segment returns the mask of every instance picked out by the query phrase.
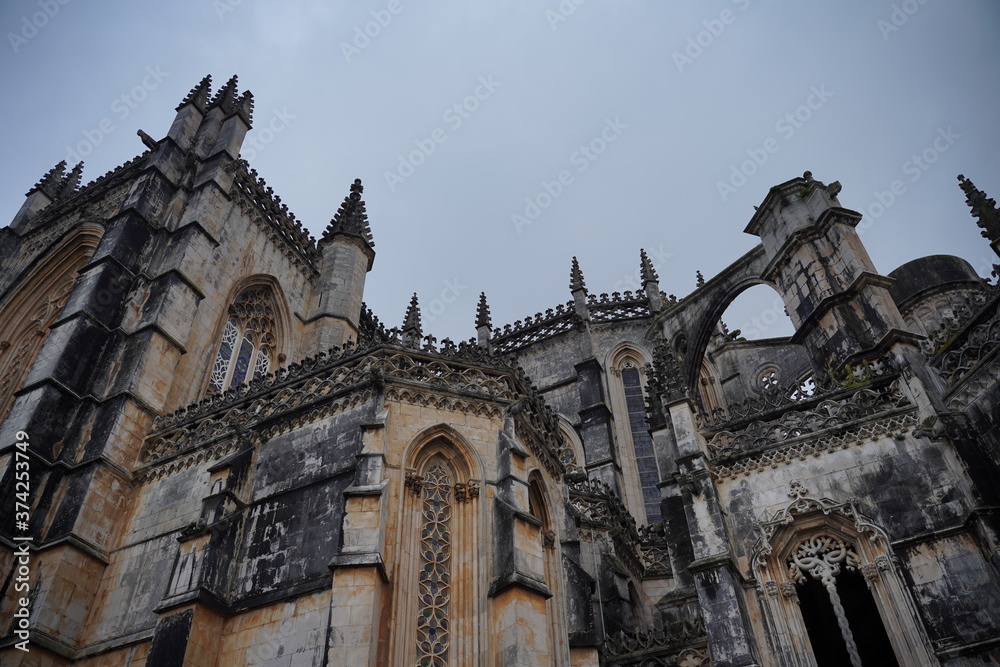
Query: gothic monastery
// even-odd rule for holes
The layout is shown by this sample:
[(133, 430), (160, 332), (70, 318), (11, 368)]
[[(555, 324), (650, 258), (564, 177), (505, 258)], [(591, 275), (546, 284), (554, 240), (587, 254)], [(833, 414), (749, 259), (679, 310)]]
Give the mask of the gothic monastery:
[[(682, 298), (665, 295), (648, 256), (636, 249), (644, 287), (634, 293), (591, 294), (574, 258), (567, 301), (512, 325), (495, 326), (482, 295), (471, 341), (438, 341), (424, 333), (415, 296), (400, 327), (385, 327), (364, 304), (364, 284), (377, 256), (358, 180), (320, 239), (313, 239), (240, 154), (254, 104), (233, 78), (215, 92), (208, 76), (184, 98), (168, 131), (158, 139), (139, 131), (146, 152), (84, 186), (80, 166), (58, 164), (34, 186), (0, 237), (0, 659), (2, 665), (364, 667), (966, 666), (1000, 664), (1000, 288), (959, 257), (931, 255), (879, 275), (856, 233), (862, 215), (840, 204), (841, 186), (804, 175), (770, 188), (745, 228), (760, 244)], [(747, 341), (721, 324), (720, 315), (739, 293), (760, 283), (775, 289), (796, 329), (792, 337)], [(1000, 210), (962, 175), (954, 194), (967, 200), (975, 224), (1000, 256)]]

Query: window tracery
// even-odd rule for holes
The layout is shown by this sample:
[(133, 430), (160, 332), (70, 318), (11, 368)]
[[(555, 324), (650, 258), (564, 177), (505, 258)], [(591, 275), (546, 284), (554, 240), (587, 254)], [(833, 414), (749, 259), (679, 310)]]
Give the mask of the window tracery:
[(232, 387), (237, 387), (251, 381), (264, 378), (271, 370), (276, 346), (275, 333), (276, 327), (274, 310), (268, 288), (259, 286), (243, 291), (229, 308), (230, 317), (225, 326), (217, 355), (213, 364), (209, 385), (209, 393), (220, 393)]
[(778, 367), (768, 367), (759, 373), (757, 381), (760, 388), (766, 390), (777, 386), (780, 378)]
[(398, 535), (394, 551), (396, 591), (391, 604), (393, 620), (385, 648), (386, 656), (380, 664), (416, 665), (420, 667), (442, 667), (477, 663), (483, 639), (478, 630), (484, 609), (485, 589), (481, 574), (481, 559), (485, 558), (479, 538), (482, 515), (480, 488), (481, 482), (467, 443), (451, 427), (441, 424), (428, 429), (414, 441), (404, 461), (399, 490), (400, 510), (396, 523)]
[(447, 470), (439, 463), (434, 463), (424, 475), (422, 495), (422, 524), (420, 540), (419, 608), (417, 622), (417, 667), (447, 667), (450, 641), (449, 624), (449, 610), (451, 594), (451, 478)]

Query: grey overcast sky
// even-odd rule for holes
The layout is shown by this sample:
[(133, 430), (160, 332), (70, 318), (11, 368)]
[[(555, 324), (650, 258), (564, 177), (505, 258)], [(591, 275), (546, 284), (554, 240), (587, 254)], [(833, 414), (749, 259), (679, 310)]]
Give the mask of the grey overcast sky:
[[(741, 232), (770, 187), (810, 170), (818, 180), (842, 182), (841, 204), (865, 213), (863, 239), (880, 273), (928, 254), (959, 254), (986, 277), (995, 258), (969, 214), (955, 176), (961, 172), (999, 199), (1000, 4), (993, 0), (847, 0), (835, 3), (734, 0), (691, 2), (552, 0), (502, 3), (477, 0), (278, 2), (258, 0), (178, 0), (168, 3), (66, 0), (4, 0), (1, 11), (4, 142), (0, 202), (9, 221), (36, 180), (57, 161), (82, 156), (87, 182), (144, 150), (135, 130), (164, 137), (180, 99), (207, 73), (216, 89), (234, 73), (256, 99), (254, 124), (243, 154), (317, 238), (357, 178), (362, 178), (377, 254), (364, 299), (388, 326), (400, 324), (412, 291), (419, 293), (428, 332), (461, 340), (473, 336), (477, 294), (486, 291), (496, 324), (508, 323), (567, 300), (571, 256), (578, 256), (592, 294), (636, 288), (639, 248), (651, 253), (665, 292), (682, 296), (694, 289), (696, 269), (709, 277), (751, 248), (757, 239)], [(751, 326), (753, 317), (766, 316), (759, 335), (789, 333), (766, 318), (775, 296), (760, 286), (743, 295), (724, 316), (731, 328)]]

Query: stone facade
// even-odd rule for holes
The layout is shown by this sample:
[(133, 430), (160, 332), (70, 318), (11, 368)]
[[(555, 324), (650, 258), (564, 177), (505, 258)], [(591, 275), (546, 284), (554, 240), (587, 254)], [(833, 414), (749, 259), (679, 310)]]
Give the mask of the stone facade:
[[(996, 518), (1000, 456), (1000, 290), (957, 257), (916, 259), (885, 276), (877, 274), (855, 229), (862, 216), (839, 204), (840, 185), (803, 176), (771, 188), (746, 228), (761, 244), (681, 299), (662, 293), (650, 260), (640, 252), (641, 291), (592, 295), (574, 258), (568, 302), (503, 328), (493, 326), (485, 296), (480, 298), (475, 339), (459, 343), (424, 335), (415, 295), (400, 328), (387, 328), (363, 305), (364, 285), (376, 252), (358, 181), (320, 240), (314, 240), (239, 154), (254, 108), (234, 78), (214, 93), (207, 77), (182, 102), (168, 134), (158, 141), (140, 132), (147, 151), (88, 185), (62, 163), (41, 178), (0, 239), (0, 663), (33, 665), (516, 666), (982, 665), (1000, 662), (1000, 556)], [(778, 292), (797, 331), (791, 338), (746, 341), (719, 321), (724, 310), (741, 291), (761, 283)], [(961, 186), (986, 239), (1000, 253), (1000, 211), (962, 176)]]

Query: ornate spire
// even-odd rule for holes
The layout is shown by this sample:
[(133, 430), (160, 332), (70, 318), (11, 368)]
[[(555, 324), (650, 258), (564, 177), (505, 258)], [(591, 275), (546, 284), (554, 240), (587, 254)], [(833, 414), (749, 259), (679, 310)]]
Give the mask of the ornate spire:
[(201, 82), (191, 89), (187, 95), (181, 102), (175, 110), (178, 111), (185, 106), (192, 103), (198, 109), (204, 111), (210, 100), (211, 88), (211, 75), (206, 75)]
[(697, 287), (701, 287), (705, 284), (705, 280), (703, 275), (700, 270), (696, 270), (696, 283)]
[(966, 202), (971, 209), (972, 215), (977, 218), (977, 224), (982, 230), (981, 234), (995, 246), (1000, 245), (1000, 212), (997, 208), (995, 200), (987, 197), (984, 192), (976, 188), (974, 184), (963, 175), (959, 175), (960, 186), (966, 195)]
[[(40, 191), (54, 201), (60, 196), (67, 180), (66, 168), (67, 164), (65, 160), (58, 163), (51, 169), (43, 175), (41, 179), (30, 189), (26, 196), (30, 195), (36, 191)], [(82, 170), (82, 162), (78, 165)]]
[(481, 292), (477, 308), (476, 323), (477, 328), (485, 327), (492, 328), (491, 316), (485, 292)]
[(583, 275), (577, 258), (574, 256), (572, 259), (570, 288), (571, 292), (582, 291), (586, 292), (586, 287)]
[(414, 293), (408, 306), (404, 320), (403, 328), (404, 338), (407, 334), (418, 338), (422, 337), (421, 313), (419, 307), (417, 294)]
[(658, 282), (658, 276), (644, 249), (640, 249), (641, 271), (641, 276), (643, 283)]
[(374, 245), (364, 202), (361, 197), (363, 191), (363, 187), (360, 179), (356, 179), (350, 188), (350, 192), (328, 226), (319, 242), (320, 247), (330, 243), (335, 235), (340, 234), (355, 236), (364, 240), (368, 247), (373, 247)]
[(227, 115), (237, 110), (237, 93), (238, 79), (237, 75), (233, 75), (224, 86), (219, 89), (208, 105), (208, 108), (219, 107)]
[(245, 121), (248, 127), (252, 127), (252, 123), (254, 103), (253, 96), (251, 92), (247, 89), (242, 95), (239, 100), (236, 111), (239, 116)]
[(68, 175), (61, 191), (60, 196), (64, 198), (74, 194), (80, 184), (84, 165), (83, 161), (76, 164)]

